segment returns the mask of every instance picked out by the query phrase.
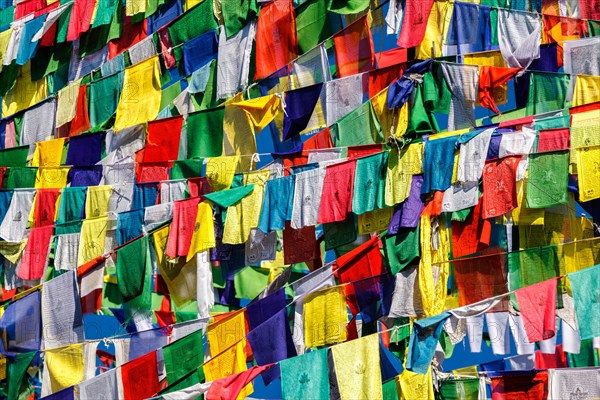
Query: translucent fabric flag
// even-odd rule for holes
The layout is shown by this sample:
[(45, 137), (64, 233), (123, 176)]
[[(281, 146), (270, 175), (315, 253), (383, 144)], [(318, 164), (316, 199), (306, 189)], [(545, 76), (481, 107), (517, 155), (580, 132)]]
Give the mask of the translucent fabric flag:
[(344, 77), (360, 73), (369, 71), (375, 68), (375, 55), (373, 42), (367, 16), (363, 16), (340, 32), (333, 37), (338, 77)]
[(383, 398), (380, 363), (379, 346), (379, 334), (372, 334), (365, 337), (331, 347), (332, 358), (333, 358), (340, 399), (344, 400), (357, 399), (373, 399)]
[(478, 67), (456, 64), (449, 64), (441, 64), (444, 77), (452, 95), (450, 106), (449, 117), (448, 130), (451, 131), (468, 128), (476, 126), (475, 117), (475, 108), (478, 95), (479, 82)]
[(402, 22), (401, 30), (398, 36), (397, 44), (399, 47), (408, 48), (415, 47), (421, 43), (425, 34), (427, 27), (427, 23), (430, 15), (434, 0), (408, 0), (404, 6), (405, 13)]
[(529, 155), (528, 160), (528, 176), (526, 190), (526, 204), (528, 208), (544, 208), (568, 203), (568, 195), (567, 190), (568, 182), (569, 154), (565, 151), (548, 153), (534, 154)]
[(181, 17), (171, 23), (168, 27), (168, 31), (173, 45), (178, 45), (188, 41), (210, 30), (217, 29), (217, 23), (213, 7), (213, 2), (205, 2), (203, 1), (193, 7), (189, 8)]
[(48, 394), (56, 392), (79, 383), (84, 379), (84, 364), (83, 343), (79, 343), (68, 346), (45, 351), (45, 358), (44, 363), (45, 365), (44, 374), (48, 374), (50, 387), (49, 388)]
[(126, 69), (123, 81), (123, 88), (116, 111), (116, 117), (114, 128), (117, 132), (127, 127), (153, 120), (155, 119), (159, 111), (161, 98), (160, 69), (158, 56), (155, 56), (145, 61), (132, 66)]
[[(206, 333), (211, 354), (214, 357), (229, 348), (234, 344), (240, 341), (246, 334), (245, 320), (244, 316), (246, 312), (242, 309), (237, 311), (222, 315), (212, 323), (208, 325)], [(207, 381), (211, 381), (207, 373)]]
[(80, 236), (80, 243), (78, 251), (77, 265), (81, 265), (95, 258), (104, 254), (105, 242), (108, 225), (108, 216), (103, 216), (91, 219), (85, 219), (82, 224)]
[(501, 254), (495, 255), (485, 255), (485, 263), (475, 260), (457, 260), (453, 262), (456, 280), (458, 288), (460, 306), (466, 306), (486, 299), (492, 297), (500, 295), (508, 292), (506, 281), (503, 271), (505, 262), (505, 256)]
[(327, 2), (324, 0), (313, 0), (302, 3), (302, 5), (296, 3), (296, 27), (298, 39), (298, 49), (300, 54), (307, 52), (315, 47), (324, 40), (331, 36), (330, 22), (330, 18), (327, 13)]
[(508, 67), (513, 68), (528, 68), (532, 61), (540, 57), (540, 50), (542, 23), (538, 15), (533, 13), (518, 12), (514, 10), (498, 9), (498, 38), (500, 49)]
[(345, 341), (347, 337), (346, 326), (348, 319), (346, 307), (346, 300), (343, 287), (335, 287), (318, 291), (307, 296), (304, 300), (303, 317), (304, 315), (304, 332), (305, 344), (307, 348), (311, 348), (339, 342)]
[(95, 0), (77, 0), (74, 4), (70, 16), (68, 27), (68, 31), (66, 39), (68, 41), (73, 41), (78, 39), (82, 33), (87, 32), (90, 27), (95, 9)]
[(285, 110), (283, 126), (283, 132), (282, 139), (285, 140), (293, 137), (299, 134), (306, 129), (309, 123), (320, 98), (322, 88), (322, 84), (316, 84), (310, 86), (299, 88), (285, 93)]
[(282, 390), (283, 399), (289, 400), (318, 398), (326, 400), (329, 396), (329, 386), (327, 353), (328, 349), (323, 349), (310, 352), (301, 356), (295, 357), (285, 360), (279, 362), (281, 370)]
[(410, 266), (398, 272), (395, 276), (395, 286), (392, 297), (389, 314), (388, 316), (393, 318), (402, 317), (416, 317), (423, 314), (421, 294), (417, 284), (417, 280), (418, 270), (417, 266)]
[(252, 393), (252, 381), (260, 374), (264, 374), (274, 367), (274, 364), (270, 364), (265, 366), (254, 366), (247, 370), (240, 373), (217, 380), (212, 383), (206, 394), (206, 400), (219, 400), (244, 398)]
[(382, 152), (377, 154), (366, 157), (360, 158), (356, 161), (356, 168), (354, 180), (354, 187), (360, 189), (353, 192), (352, 209), (355, 214), (360, 214), (380, 208), (384, 207), (385, 181), (385, 176), (388, 152)]
[(528, 115), (534, 115), (552, 111), (560, 110), (565, 108), (571, 77), (571, 75), (539, 72), (532, 72), (530, 75), (530, 85), (527, 105), (526, 107)]
[(580, 335), (582, 340), (586, 340), (600, 335), (600, 322), (595, 318), (590, 318), (589, 316), (598, 314), (598, 302), (594, 300), (600, 296), (600, 290), (597, 284), (597, 280), (600, 275), (600, 265), (595, 266), (572, 273), (568, 275), (573, 297)]
[(168, 382), (174, 383), (185, 376), (190, 372), (202, 367), (204, 356), (202, 340), (202, 331), (198, 330), (177, 340), (162, 348)]
[(258, 60), (254, 77), (255, 80), (267, 77), (274, 72), (285, 66), (291, 61), (297, 57), (298, 51), (298, 46), (296, 34), (295, 15), (292, 0), (281, 0), (272, 2), (262, 6), (259, 15), (256, 36), (256, 59)]
[(514, 290), (557, 277), (560, 273), (559, 267), (558, 250), (558, 246), (554, 245), (527, 249), (517, 252), (509, 253), (508, 257), (509, 285), (510, 290)]
[(15, 191), (13, 195), (1, 225), (0, 226), (0, 237), (8, 242), (20, 242), (24, 236), (28, 221), (28, 217), (33, 206), (34, 197), (37, 191), (33, 190), (23, 190)]
[(78, 387), (81, 398), (92, 398), (95, 396), (106, 396), (106, 398), (118, 398), (117, 371), (116, 369), (111, 369), (96, 376), (90, 379), (85, 380), (78, 384)]
[(56, 116), (56, 126), (60, 127), (69, 122), (75, 117), (78, 94), (81, 81), (77, 81), (73, 82), (58, 92), (58, 98)]
[(414, 322), (409, 343), (408, 355), (406, 361), (406, 369), (420, 374), (426, 374), (430, 366), (445, 320), (451, 317), (449, 313), (445, 312), (438, 315)]
[(40, 349), (41, 337), (40, 291), (36, 290), (5, 307), (4, 312), (0, 321), (0, 330), (2, 333), (2, 345), (5, 352), (10, 354), (36, 351)]
[(42, 321), (45, 327), (44, 336), (44, 348), (48, 349), (60, 347), (83, 342), (84, 338), (83, 325), (83, 320), (80, 302), (80, 297), (76, 279), (76, 275), (74, 271), (69, 271), (44, 284), (44, 289), (42, 292)]
[(552, 279), (514, 291), (523, 321), (528, 341), (531, 343), (552, 338), (555, 334), (555, 322), (556, 299), (557, 279)]
[(425, 374), (421, 374), (412, 372), (407, 369), (404, 369), (397, 379), (398, 379), (399, 392), (400, 398), (407, 399), (435, 400), (435, 394), (432, 383), (431, 368), (428, 368)]
[[(453, 5), (443, 1), (434, 1), (432, 6), (422, 42), (416, 47), (415, 59), (424, 60), (435, 57), (442, 54), (444, 38), (445, 40), (449, 26), (448, 21), (453, 11)], [(470, 64), (465, 61), (464, 64)]]
[(295, 176), (288, 176), (286, 177), (268, 180), (266, 184), (258, 227), (262, 232), (266, 233), (277, 230), (283, 230), (286, 221), (291, 220), (293, 207), (294, 181)]
[[(247, 24), (233, 36), (227, 37), (226, 29), (221, 29), (219, 39), (219, 43), (217, 65), (217, 98), (220, 99), (226, 98), (234, 95), (240, 91), (245, 90), (248, 84), (250, 61), (252, 46), (256, 33), (256, 22), (252, 21)], [(228, 8), (231, 6), (224, 6)]]
[[(246, 339), (241, 338), (225, 349), (214, 356), (211, 349), (212, 358), (203, 365), (204, 370), (207, 382), (229, 377), (236, 374), (241, 373), (247, 370), (245, 347), (246, 349)], [(253, 387), (252, 383), (248, 383), (240, 392), (237, 398), (244, 398), (250, 395), (253, 391)]]

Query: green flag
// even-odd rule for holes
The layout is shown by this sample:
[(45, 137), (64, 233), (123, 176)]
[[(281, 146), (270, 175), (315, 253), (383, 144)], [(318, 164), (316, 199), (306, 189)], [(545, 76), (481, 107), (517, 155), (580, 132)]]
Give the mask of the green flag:
[(122, 71), (98, 80), (92, 81), (89, 85), (89, 112), (90, 124), (92, 128), (99, 127), (109, 120), (115, 113), (119, 101), (123, 79), (124, 72)]
[(200, 111), (189, 114), (187, 125), (187, 141), (188, 145), (187, 158), (200, 157), (216, 157), (222, 155), (223, 139), (223, 127), (224, 107), (218, 107), (216, 108)]
[(27, 156), (29, 152), (29, 144), (24, 146), (14, 147), (0, 150), (0, 165), (7, 167), (25, 167), (27, 162)]
[(568, 194), (567, 190), (568, 182), (569, 156), (568, 150), (559, 152), (541, 153), (529, 155), (528, 174), (526, 190), (526, 206), (529, 208), (544, 208), (568, 203)]
[(296, 25), (298, 46), (300, 54), (304, 53), (315, 47), (324, 40), (331, 36), (330, 26), (328, 23), (327, 6), (325, 0), (309, 0), (304, 3), (296, 7)]
[(570, 84), (571, 76), (562, 74), (538, 72), (532, 72), (530, 75), (530, 83), (529, 94), (526, 109), (528, 115), (534, 115), (547, 112), (565, 109), (567, 96)]
[(217, 23), (214, 16), (213, 9), (213, 1), (203, 1), (181, 15), (182, 16), (171, 24), (168, 28), (172, 43), (175, 46), (183, 43), (204, 33), (217, 28)]
[(227, 38), (229, 38), (237, 34), (245, 26), (251, 21), (255, 19), (258, 13), (257, 0), (237, 0), (235, 1), (225, 1), (221, 2), (221, 6)]
[(368, 101), (342, 118), (330, 127), (331, 134), (336, 146), (342, 147), (380, 143), (384, 142), (381, 127), (373, 109), (371, 101)]
[(76, 221), (81, 219), (86, 197), (86, 187), (68, 187), (62, 189), (59, 204), (56, 222), (58, 224), (62, 224), (71, 221)]
[(13, 189), (18, 188), (31, 188), (35, 187), (35, 181), (37, 170), (37, 168), (29, 167), (19, 168), (21, 167), (13, 167), (8, 169), (5, 176), (5, 187)]
[(593, 267), (588, 268), (572, 273), (568, 275), (571, 287), (577, 319), (581, 339), (591, 339), (600, 335), (600, 319), (596, 317), (600, 315), (600, 264)]
[(245, 299), (253, 299), (259, 295), (264, 290), (267, 285), (270, 272), (269, 268), (257, 268), (248, 266), (242, 269), (234, 275), (234, 283), (236, 298)]
[(287, 359), (280, 361), (282, 393), (284, 399), (329, 399), (329, 385), (327, 348), (322, 350), (313, 351), (300, 356)]
[(168, 383), (174, 383), (187, 375), (191, 372), (197, 370), (200, 372), (200, 380), (204, 379), (201, 367), (204, 361), (204, 357), (202, 331), (198, 330), (164, 347), (163, 348), (163, 354), (167, 376)]
[(330, 10), (336, 13), (341, 14), (356, 14), (363, 11), (369, 7), (370, 0), (331, 0), (329, 7)]
[(173, 163), (173, 167), (171, 169), (171, 179), (173, 180), (189, 178), (197, 177), (201, 176), (203, 162), (203, 158), (191, 158), (193, 159), (182, 160), (178, 160)]
[(10, 400), (17, 399), (19, 395), (27, 369), (38, 352), (30, 352), (15, 355), (14, 359), (8, 359), (8, 369), (7, 373), (8, 381), (8, 399)]
[(141, 238), (133, 241), (117, 250), (117, 255), (116, 268), (118, 283), (118, 287), (122, 297), (126, 301), (133, 299), (142, 294), (144, 286), (144, 282), (146, 266), (146, 254), (148, 246), (148, 239), (146, 235)]
[(472, 379), (464, 379), (442, 380), (439, 393), (440, 400), (477, 400), (479, 391), (479, 380), (477, 377)]
[(414, 228), (400, 228), (397, 235), (385, 235), (383, 239), (383, 246), (385, 258), (386, 259), (391, 273), (395, 275), (406, 267), (414, 260), (420, 256), (419, 227)]

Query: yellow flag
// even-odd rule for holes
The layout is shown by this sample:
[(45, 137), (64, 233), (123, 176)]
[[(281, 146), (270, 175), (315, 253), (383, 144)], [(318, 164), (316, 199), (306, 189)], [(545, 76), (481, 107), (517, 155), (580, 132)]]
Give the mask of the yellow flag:
[(146, 10), (146, 0), (131, 0), (126, 2), (126, 15), (129, 16), (133, 16), (139, 13), (144, 13)]
[(197, 253), (213, 248), (216, 246), (214, 231), (213, 209), (208, 202), (205, 201), (198, 204), (198, 212), (196, 218), (195, 224), (187, 259), (188, 262), (194, 258)]
[(70, 167), (39, 167), (36, 174), (35, 187), (39, 189), (48, 188), (62, 188), (66, 187), (68, 174)]
[(423, 40), (416, 48), (415, 58), (423, 60), (434, 57), (438, 57), (442, 56), (442, 46), (443, 40), (446, 36), (450, 23), (449, 24), (453, 11), (453, 2), (446, 0), (436, 0), (433, 5), (427, 22), (427, 26)]
[(27, 243), (27, 240), (24, 240), (21, 242), (14, 243), (10, 242), (0, 241), (0, 254), (9, 261), (14, 264), (17, 264)]
[[(13, 27), (9, 27), (8, 29), (2, 32), (0, 32), (0, 54), (4, 55), (5, 54), (13, 31)], [(2, 63), (0, 63), (0, 71), (1, 71), (3, 67)]]
[(99, 186), (92, 186), (88, 187), (88, 190), (85, 205), (85, 212), (86, 218), (92, 218), (102, 216), (108, 212), (108, 206), (110, 197), (112, 193), (112, 187), (109, 185), (101, 185)]
[(59, 166), (61, 163), (65, 140), (64, 138), (55, 139), (36, 143), (36, 147), (32, 161), (32, 166), (51, 167)]
[(252, 171), (246, 174), (244, 182), (245, 185), (253, 184), (254, 188), (252, 192), (227, 209), (227, 215), (223, 232), (223, 243), (234, 244), (238, 244), (245, 243), (248, 239), (251, 230), (258, 226), (264, 193), (264, 189), (266, 182), (269, 178), (270, 173), (268, 170)]
[(224, 135), (224, 153), (227, 155), (246, 154), (252, 154), (256, 152), (256, 147), (255, 132), (259, 132), (267, 126), (275, 117), (279, 113), (283, 111), (280, 98), (274, 95), (270, 95), (250, 100), (242, 100), (241, 94), (225, 104), (223, 127)]
[(14, 87), (2, 98), (2, 117), (4, 118), (31, 107), (45, 99), (48, 95), (48, 87), (46, 78), (41, 79), (34, 82), (31, 81), (30, 61), (21, 67)]
[(56, 128), (60, 127), (69, 122), (75, 117), (81, 79), (73, 82), (58, 92), (58, 96), (56, 116)]
[(388, 229), (389, 224), (393, 214), (394, 208), (389, 207), (389, 208), (378, 209), (358, 215), (358, 234), (369, 234), (373, 232), (379, 232)]
[(418, 374), (405, 369), (403, 371), (398, 377), (400, 400), (434, 400), (434, 392), (432, 384), (431, 368), (430, 366), (426, 374)]
[(500, 50), (493, 50), (491, 51), (479, 52), (471, 54), (464, 54), (464, 64), (473, 65), (486, 66), (490, 66), (506, 68), (507, 65), (504, 59)]
[(103, 216), (92, 219), (83, 219), (80, 236), (80, 242), (78, 250), (78, 266), (84, 264), (89, 261), (104, 254), (105, 243), (108, 221), (108, 216)]
[(155, 119), (159, 112), (161, 97), (160, 70), (158, 56), (153, 57), (130, 67), (125, 70), (121, 96), (117, 107), (114, 128), (117, 131), (127, 127), (147, 122)]
[(206, 332), (211, 355), (214, 357), (245, 337), (245, 311), (243, 309), (222, 316), (212, 323), (208, 325)]
[(579, 171), (579, 188), (580, 200), (584, 202), (599, 198), (600, 198), (600, 146), (596, 146), (592, 147), (585, 147), (576, 149), (577, 159), (577, 171)]
[(219, 191), (229, 189), (233, 181), (234, 176), (238, 168), (240, 156), (224, 156), (220, 157), (208, 158), (206, 166), (206, 176), (209, 183), (214, 191)]
[(50, 374), (51, 389), (53, 393), (74, 385), (79, 383), (83, 380), (84, 374), (84, 366), (83, 343), (79, 343), (65, 347), (45, 351), (45, 360), (46, 370), (43, 372)]
[(392, 149), (389, 153), (387, 170), (385, 200), (386, 205), (391, 207), (404, 201), (409, 195), (412, 182), (412, 175), (422, 173), (422, 167), (423, 147), (421, 143), (416, 144), (412, 144), (406, 147), (399, 153), (397, 149)]
[(420, 219), (420, 234), (421, 252), (422, 256), (420, 260), (418, 277), (419, 285), (419, 289), (421, 293), (423, 309), (427, 317), (439, 314), (444, 311), (447, 292), (447, 281), (449, 273), (449, 263), (443, 261), (448, 261), (449, 246), (448, 229), (444, 220), (440, 221), (439, 226), (439, 243), (436, 250), (433, 248), (431, 234), (433, 229), (429, 215), (422, 215)]
[[(247, 370), (245, 350), (246, 344), (246, 340), (243, 338), (233, 345), (203, 364), (203, 368), (206, 380), (208, 382), (223, 378), (240, 373)], [(253, 391), (253, 387), (252, 383), (250, 383), (244, 387), (236, 399), (243, 399), (249, 396)]]
[(395, 111), (389, 110), (387, 106), (387, 102), (388, 88), (385, 88), (371, 99), (374, 111), (380, 123), (383, 134), (386, 141), (390, 136), (397, 139), (403, 136), (406, 132), (408, 125), (408, 102), (402, 106), (399, 112)]
[(323, 290), (318, 291), (309, 295), (305, 298), (303, 310), (304, 326), (305, 344), (307, 348), (311, 348), (345, 341), (347, 337), (346, 325), (348, 320), (345, 295), (343, 287), (339, 286)]
[(352, 341), (331, 347), (340, 397), (343, 400), (370, 399), (383, 399), (381, 369), (380, 371), (379, 334), (373, 334)]
[(577, 75), (574, 92), (572, 104), (574, 106), (578, 106), (582, 105), (596, 102), (600, 101), (600, 76)]
[(2, 380), (6, 379), (7, 375), (6, 373), (7, 371), (7, 362), (6, 358), (0, 355), (0, 380)]

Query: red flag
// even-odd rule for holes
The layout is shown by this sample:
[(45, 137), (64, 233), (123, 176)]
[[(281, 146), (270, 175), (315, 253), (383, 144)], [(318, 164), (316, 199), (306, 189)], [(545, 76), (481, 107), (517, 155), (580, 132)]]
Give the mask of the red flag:
[(376, 54), (376, 58), (379, 69), (407, 62), (408, 58), (408, 53), (407, 49), (403, 48), (397, 48), (381, 52)]
[(507, 284), (504, 275), (505, 256), (501, 253), (501, 248), (490, 249), (491, 255), (478, 257), (474, 259), (457, 260), (453, 261), (455, 277), (458, 289), (458, 298), (460, 306), (465, 306), (493, 297), (504, 294), (508, 292)]
[(519, 156), (511, 156), (496, 160), (486, 162), (483, 172), (483, 193), (482, 197), (483, 211), (483, 218), (489, 218), (504, 215), (518, 206), (516, 187), (516, 173), (521, 157)]
[(283, 231), (284, 255), (284, 262), (286, 265), (299, 263), (313, 260), (319, 256), (316, 250), (316, 241), (315, 226), (306, 226), (300, 229), (293, 229), (289, 221), (285, 221), (285, 228)]
[(556, 350), (554, 354), (545, 354), (538, 350), (536, 353), (535, 368), (541, 370), (559, 368), (568, 368), (568, 364), (567, 357), (562, 348), (562, 345), (557, 345)]
[(557, 278), (555, 278), (516, 290), (515, 295), (524, 324), (527, 337), (530, 343), (544, 340), (552, 338), (555, 334), (555, 330)]
[(365, 15), (338, 33), (333, 37), (334, 43), (338, 78), (354, 75), (358, 73), (370, 71), (375, 68), (375, 57), (373, 41), (366, 15)]
[(34, 213), (35, 217), (35, 227), (54, 225), (54, 219), (57, 199), (60, 194), (60, 189), (38, 189), (35, 201), (35, 209)]
[(136, 359), (123, 365), (121, 369), (124, 399), (127, 400), (141, 400), (152, 397), (161, 389), (159, 387), (156, 350)]
[(90, 124), (88, 111), (87, 90), (87, 85), (81, 85), (79, 89), (76, 107), (76, 112), (74, 117), (69, 124), (69, 136), (75, 136), (90, 129)]
[(535, 370), (530, 372), (511, 372), (505, 376), (497, 376), (491, 378), (492, 384), (492, 400), (545, 400), (548, 395), (548, 375), (547, 371), (536, 372)]
[(274, 363), (261, 366), (254, 366), (247, 370), (237, 374), (213, 381), (208, 391), (205, 396), (205, 400), (223, 400), (236, 399), (244, 387), (251, 382), (260, 374), (276, 364)]
[(166, 255), (171, 258), (175, 258), (181, 256), (187, 256), (189, 249), (195, 225), (196, 217), (198, 210), (198, 204), (201, 199), (197, 197), (185, 200), (174, 202), (172, 223), (169, 232), (167, 243)]
[(261, 7), (256, 34), (256, 69), (254, 78), (259, 79), (267, 77), (274, 72), (288, 65), (288, 63), (296, 58), (298, 54), (298, 46), (296, 33), (295, 16), (292, 0), (275, 0)]
[(490, 241), (492, 225), (490, 221), (482, 218), (482, 202), (480, 201), (464, 221), (452, 221), (452, 249), (453, 257), (456, 258), (465, 256), (476, 253), (483, 250), (488, 247)]
[(569, 149), (570, 145), (570, 128), (557, 128), (553, 129), (539, 130), (537, 152), (549, 152), (553, 151)]
[(17, 276), (22, 279), (27, 280), (34, 280), (42, 278), (48, 254), (49, 246), (52, 235), (54, 229), (54, 225), (53, 225), (30, 229), (29, 237), (21, 260), (21, 264), (18, 271)]
[(481, 66), (479, 72), (479, 102), (482, 106), (492, 110), (496, 113), (501, 113), (498, 108), (494, 99), (494, 89), (504, 84), (514, 77), (522, 68), (505, 68), (490, 66)]
[(67, 41), (73, 41), (79, 38), (81, 34), (89, 30), (97, 0), (74, 0), (70, 16), (69, 24), (68, 26)]
[(434, 0), (406, 0), (404, 16), (403, 18), (401, 31), (398, 37), (397, 44), (399, 47), (406, 48), (414, 47), (420, 44), (423, 40), (431, 10)]
[(147, 37), (147, 18), (137, 23), (132, 23), (132, 17), (128, 16), (124, 16), (121, 38), (112, 40), (109, 43), (109, 59), (112, 59), (143, 39)]
[(342, 221), (346, 219), (347, 213), (352, 211), (352, 203), (354, 183), (354, 179), (356, 164), (356, 160), (350, 160), (326, 167), (326, 171), (324, 181), (318, 215), (318, 224)]
[(584, 1), (580, 1), (581, 13), (582, 18), (587, 19), (596, 20), (600, 20), (600, 0), (586, 0)]
[(147, 162), (168, 161), (177, 160), (179, 151), (180, 134), (183, 121), (183, 116), (177, 116), (169, 118), (148, 122), (148, 126), (145, 150), (143, 157), (143, 162)]

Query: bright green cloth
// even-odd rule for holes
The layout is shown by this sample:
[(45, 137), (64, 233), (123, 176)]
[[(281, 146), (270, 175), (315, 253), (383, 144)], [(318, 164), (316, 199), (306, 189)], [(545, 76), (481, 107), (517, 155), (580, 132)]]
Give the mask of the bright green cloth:
[(596, 36), (600, 36), (600, 21), (592, 20), (588, 20), (588, 25), (589, 35), (593, 37)]
[(464, 379), (442, 380), (439, 395), (439, 400), (477, 400), (479, 391), (479, 378), (474, 378), (472, 379)]
[(223, 144), (223, 127), (224, 107), (219, 107), (189, 114), (187, 125), (187, 139), (188, 147), (187, 158), (200, 157), (214, 157), (221, 156)]
[(296, 7), (296, 25), (298, 45), (298, 49), (301, 54), (309, 51), (331, 35), (330, 26), (328, 23), (326, 0), (309, 0), (301, 5)]
[(29, 144), (24, 146), (14, 147), (13, 148), (5, 149), (0, 150), (0, 165), (6, 167), (25, 167), (27, 162), (27, 156), (29, 152)]
[(328, 9), (336, 13), (343, 14), (356, 14), (363, 11), (369, 7), (370, 0), (332, 0)]
[(98, 80), (93, 81), (89, 85), (89, 112), (90, 124), (92, 128), (100, 126), (109, 120), (115, 113), (121, 92), (123, 80), (124, 72), (117, 73)]
[(5, 176), (5, 187), (14, 189), (15, 188), (33, 188), (35, 185), (35, 181), (37, 172), (37, 168), (29, 167), (21, 168), (17, 167), (13, 167), (8, 169)]
[(22, 383), (28, 368), (38, 352), (30, 352), (28, 353), (23, 353), (15, 355), (14, 359), (9, 359), (8, 362), (7, 374), (8, 382), (8, 399), (13, 400), (18, 398)]
[(213, 9), (213, 1), (203, 1), (185, 13), (168, 27), (169, 32), (172, 44), (176, 46), (183, 43), (204, 33), (217, 28), (217, 23), (214, 16)]
[(236, 298), (245, 299), (254, 299), (264, 290), (268, 283), (268, 279), (270, 274), (270, 270), (266, 268), (245, 267), (234, 275), (234, 283)]
[(194, 370), (201, 369), (204, 359), (202, 331), (198, 330), (164, 347), (163, 348), (163, 354), (167, 376), (167, 381), (173, 383), (184, 377)]
[(529, 208), (544, 208), (568, 203), (568, 195), (567, 191), (568, 181), (569, 157), (568, 151), (534, 154), (529, 155), (528, 174), (526, 190), (526, 206)]
[(387, 260), (390, 271), (394, 275), (401, 271), (406, 267), (411, 264), (411, 262), (420, 256), (419, 231), (419, 227), (414, 228), (399, 228), (397, 235), (386, 235), (383, 239), (383, 246), (385, 258)]
[(203, 159), (199, 158), (196, 159), (178, 160), (173, 163), (173, 167), (171, 169), (171, 179), (173, 180), (189, 178), (197, 177), (201, 176), (203, 161)]
[(570, 282), (581, 340), (591, 339), (600, 335), (600, 305), (599, 298), (600, 300), (600, 264), (593, 267), (588, 268), (569, 274), (568, 277)]
[(148, 246), (148, 239), (146, 235), (141, 238), (133, 241), (117, 250), (117, 255), (116, 268), (119, 292), (126, 302), (137, 297), (142, 294), (144, 286), (144, 281), (146, 269), (146, 254)]
[(342, 147), (380, 143), (384, 142), (381, 127), (374, 111), (371, 101), (368, 101), (333, 124), (330, 128), (330, 132), (336, 146)]
[(517, 289), (557, 277), (560, 273), (559, 264), (556, 245), (537, 247), (508, 254), (509, 284), (510, 292)]
[(355, 172), (352, 211), (358, 215), (381, 208), (385, 207), (385, 179), (387, 172), (387, 160), (388, 152), (381, 152), (370, 156), (357, 159)]
[(221, 6), (223, 17), (227, 38), (229, 38), (237, 34), (245, 26), (251, 21), (255, 19), (258, 13), (257, 0), (236, 0), (234, 1), (222, 1)]
[(254, 189), (254, 185), (250, 184), (232, 189), (223, 190), (207, 194), (203, 197), (219, 205), (224, 208), (228, 208), (238, 202), (243, 198), (250, 194)]
[(396, 400), (398, 399), (398, 395), (395, 377), (382, 384), (383, 398), (385, 400)]
[(282, 391), (283, 399), (329, 399), (329, 385), (327, 348), (322, 350), (313, 351), (300, 356), (287, 359), (280, 361)]
[(92, 29), (98, 27), (102, 25), (110, 25), (113, 19), (119, 1), (115, 0), (98, 0), (98, 4), (97, 7), (94, 21), (92, 25)]

